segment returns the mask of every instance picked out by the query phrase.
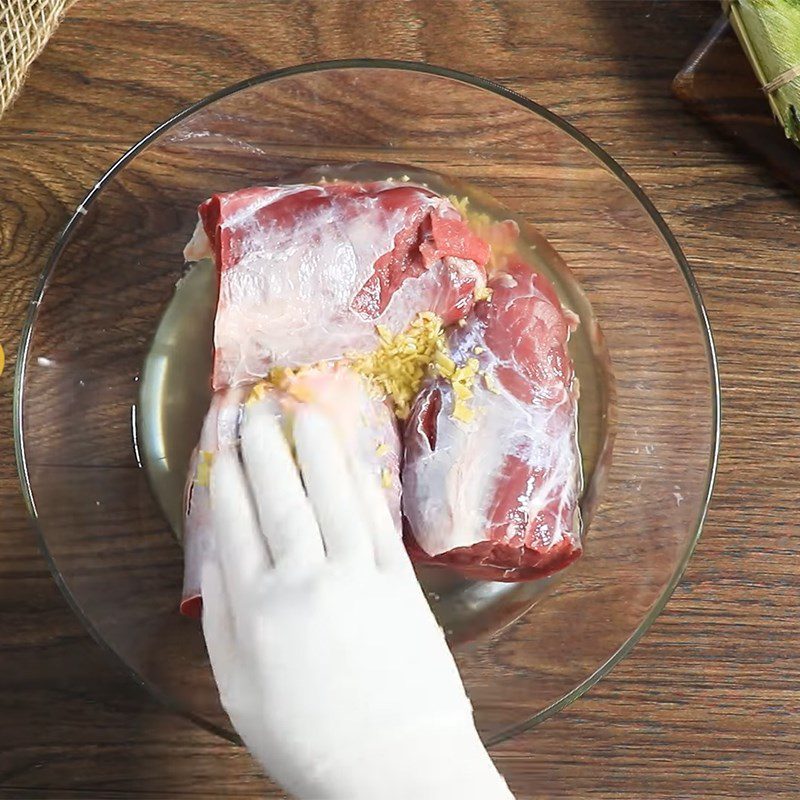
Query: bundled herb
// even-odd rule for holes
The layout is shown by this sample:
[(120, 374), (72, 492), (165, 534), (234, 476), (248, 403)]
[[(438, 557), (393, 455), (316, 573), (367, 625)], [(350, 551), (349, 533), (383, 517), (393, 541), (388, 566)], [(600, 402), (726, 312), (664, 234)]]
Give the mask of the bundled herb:
[(776, 117), (783, 126), (787, 136), (800, 146), (800, 0), (722, 0), (732, 25), (761, 84)]

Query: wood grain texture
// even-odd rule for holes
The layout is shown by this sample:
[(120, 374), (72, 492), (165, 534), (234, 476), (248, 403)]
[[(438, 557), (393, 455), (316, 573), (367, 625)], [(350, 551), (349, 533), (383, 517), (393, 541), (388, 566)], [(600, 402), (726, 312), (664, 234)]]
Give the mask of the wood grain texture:
[(676, 76), (672, 86), (674, 94), (692, 111), (715, 126), (722, 134), (749, 149), (772, 167), (776, 176), (797, 191), (800, 187), (800, 156), (797, 148), (785, 135), (781, 126), (776, 124), (769, 105), (748, 61), (732, 29), (723, 15), (719, 18)]
[(0, 338), (9, 359), (0, 383), (0, 792), (5, 797), (277, 797), (246, 753), (167, 713), (113, 666), (79, 625), (57, 590), (39, 553), (18, 492), (11, 441), (11, 380), (20, 328), (30, 294), (59, 228), (108, 164), (155, 124), (211, 91), (264, 70), (310, 60), (363, 56), (419, 59), (488, 76), (561, 113), (607, 149), (645, 189), (668, 221), (695, 270), (715, 329), (724, 391), (723, 453), (712, 511), (694, 559), (666, 611), (628, 658), (584, 698), (534, 731), (501, 745), (494, 754), (519, 798), (632, 798), (796, 797), (800, 792), (800, 623), (797, 612), (797, 508), (800, 497), (798, 397), (800, 317), (798, 199), (760, 165), (685, 112), (669, 92), (672, 78), (718, 14), (717, 3), (688, 0), (549, 0), (545, 2), (273, 2), (237, 1), (235, 20), (230, 5), (194, 0), (80, 1), (35, 66), (18, 104), (0, 121)]

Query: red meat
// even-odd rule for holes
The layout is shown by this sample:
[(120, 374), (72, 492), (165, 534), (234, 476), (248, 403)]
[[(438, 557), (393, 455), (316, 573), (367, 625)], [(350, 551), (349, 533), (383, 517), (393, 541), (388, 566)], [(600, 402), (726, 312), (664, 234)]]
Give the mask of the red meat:
[(490, 278), (491, 298), (476, 304), (463, 328), (454, 328), (449, 340), (453, 360), (459, 365), (474, 357), (480, 365), (469, 404), (476, 414), (469, 424), (454, 419), (455, 398), (452, 384), (445, 378), (436, 379), (419, 394), (405, 432), (405, 464), (402, 477), (403, 509), (410, 530), (409, 549), (416, 561), (449, 565), (474, 578), (511, 581), (537, 578), (557, 571), (581, 555), (579, 500), (581, 473), (577, 437), (577, 384), (566, 343), (578, 320), (562, 307), (551, 284), (524, 264), (512, 260), (503, 272)]
[(215, 389), (252, 382), (264, 376), (272, 366), (296, 366), (340, 358), (349, 351), (370, 351), (376, 344), (376, 323), (395, 333), (404, 330), (419, 311), (434, 311), (448, 324), (462, 318), (472, 306), (474, 289), (485, 286), (485, 267), (490, 247), (473, 233), (449, 201), (418, 185), (388, 181), (371, 183), (339, 183), (252, 188), (213, 196), (200, 206), (198, 229), (184, 252), (188, 261), (213, 256), (219, 273), (219, 297), (215, 325), (215, 351), (213, 385)]

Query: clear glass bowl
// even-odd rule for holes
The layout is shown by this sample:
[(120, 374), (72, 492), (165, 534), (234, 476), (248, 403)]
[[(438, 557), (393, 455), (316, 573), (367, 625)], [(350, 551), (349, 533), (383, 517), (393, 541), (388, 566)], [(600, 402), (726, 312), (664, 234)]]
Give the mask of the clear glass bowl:
[(219, 704), (198, 624), (177, 615), (182, 569), (182, 551), (151, 491), (136, 448), (140, 373), (156, 329), (184, 268), (180, 251), (194, 228), (197, 204), (211, 192), (280, 181), (313, 165), (358, 162), (394, 162), (450, 175), (479, 187), (535, 225), (566, 260), (583, 287), (604, 332), (616, 379), (615, 443), (583, 557), (522, 618), (492, 638), (457, 649), (457, 657), (484, 739), (491, 744), (527, 729), (580, 695), (626, 654), (659, 613), (680, 578), (699, 535), (711, 493), (719, 441), (718, 377), (709, 326), (693, 276), (673, 236), (644, 193), (604, 151), (553, 113), (508, 90), (478, 78), (413, 63), (354, 61), (309, 65), (259, 76), (208, 98), (160, 126), (116, 163), (91, 191), (68, 224), (40, 280), (23, 335), (15, 386), (15, 432), (19, 473), (42, 546), (57, 582), (94, 637), (163, 703), (224, 736), (236, 739)]

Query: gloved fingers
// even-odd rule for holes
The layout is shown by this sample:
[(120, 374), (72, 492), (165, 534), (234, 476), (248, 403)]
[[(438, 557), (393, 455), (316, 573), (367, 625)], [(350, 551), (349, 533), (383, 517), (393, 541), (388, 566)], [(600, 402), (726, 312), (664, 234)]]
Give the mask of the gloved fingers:
[[(203, 608), (202, 617), (202, 627), (211, 666), (223, 706), (234, 718), (238, 718), (249, 709), (258, 706), (260, 693), (258, 670), (252, 670), (253, 655), (247, 651), (251, 634), (249, 630), (239, 630), (237, 626), (237, 616), (233, 611), (219, 562), (212, 557), (203, 563), (202, 578)], [(239, 623), (250, 618), (247, 615), (239, 616)]]
[(201, 573), (201, 584), (203, 596), (202, 626), (210, 661), (216, 673), (227, 674), (232, 672), (231, 666), (235, 664), (237, 650), (236, 643), (236, 629), (230, 605), (230, 600), (227, 594), (218, 560), (212, 557), (203, 562)]
[(379, 477), (369, 470), (362, 460), (350, 454), (350, 466), (365, 514), (368, 530), (371, 537), (376, 561), (379, 567), (388, 569), (406, 566), (411, 569), (410, 561), (402, 541), (402, 535), (391, 514), (385, 490), (381, 486)]
[(187, 491), (184, 500), (184, 510), (186, 516), (192, 513), (194, 507), (201, 506), (198, 511), (205, 513), (208, 508), (211, 465), (216, 452), (228, 448), (234, 448), (238, 445), (240, 406), (243, 395), (242, 390), (233, 389), (226, 392), (215, 392), (212, 397), (208, 411), (204, 419), (198, 444), (192, 454), (190, 461), (190, 474), (193, 478), (187, 485)]
[(210, 490), (212, 529), (215, 537), (216, 553), (220, 563), (223, 579), (229, 592), (237, 594), (243, 591), (246, 598), (254, 590), (272, 564), (267, 544), (260, 531), (243, 470), (236, 451), (230, 447), (218, 452), (211, 469)]
[(243, 388), (231, 388), (223, 393), (219, 392), (215, 393), (215, 397), (221, 395), (217, 412), (216, 431), (216, 446), (208, 449), (222, 450), (229, 447), (234, 448), (238, 445), (243, 402), (247, 394), (247, 390)]
[(220, 411), (224, 404), (224, 397), (221, 393), (217, 392), (212, 395), (209, 409), (204, 419), (198, 445), (198, 449), (202, 451), (213, 452), (217, 450), (218, 432), (218, 423)]
[(294, 424), (294, 437), (297, 457), (305, 485), (319, 525), (329, 560), (346, 559), (374, 563), (374, 555), (367, 526), (370, 522), (364, 518), (363, 505), (349, 468), (345, 446), (330, 421), (311, 407), (305, 406), (298, 409)]
[(242, 428), (242, 449), (244, 466), (254, 496), (263, 535), (266, 540), (275, 566), (288, 567), (295, 565), (305, 568), (323, 562), (325, 554), (321, 533), (282, 428), (279, 407), (274, 399), (269, 397), (246, 406)]

